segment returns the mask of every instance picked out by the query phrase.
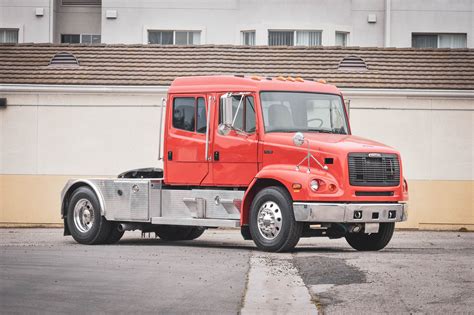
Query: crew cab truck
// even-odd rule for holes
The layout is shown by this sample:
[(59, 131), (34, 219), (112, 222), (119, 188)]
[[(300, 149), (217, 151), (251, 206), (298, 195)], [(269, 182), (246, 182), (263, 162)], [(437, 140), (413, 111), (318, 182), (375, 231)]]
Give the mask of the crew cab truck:
[(403, 177), (400, 154), (394, 149), (379, 143), (351, 135), (347, 111), (341, 92), (333, 85), (289, 77), (202, 76), (177, 78), (171, 85), (161, 108), (159, 147), (164, 169), (152, 168), (136, 169), (122, 173), (115, 179), (75, 179), (68, 182), (62, 192), (61, 214), (64, 221), (65, 235), (71, 235), (78, 242), (84, 244), (116, 243), (128, 229), (154, 233), (163, 240), (170, 241), (197, 239), (207, 228), (224, 227), (240, 228), (244, 239), (253, 240), (258, 248), (265, 251), (281, 252), (293, 249), (301, 237), (325, 236), (331, 238), (345, 237), (350, 246), (358, 250), (380, 250), (388, 244), (394, 231), (395, 222), (407, 220), (408, 187)]

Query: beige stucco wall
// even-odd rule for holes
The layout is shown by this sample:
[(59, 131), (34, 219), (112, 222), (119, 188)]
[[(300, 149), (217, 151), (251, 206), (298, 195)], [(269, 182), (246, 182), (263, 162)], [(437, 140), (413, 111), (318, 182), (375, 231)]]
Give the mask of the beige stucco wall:
[[(409, 182), (411, 198), (408, 221), (397, 225), (402, 228), (448, 230), (464, 228), (474, 231), (474, 185), (472, 181), (418, 181), (414, 180)], [(0, 200), (0, 225), (35, 224), (48, 224), (61, 223), (60, 214), (60, 193), (67, 180), (73, 177), (73, 175), (0, 175), (0, 196), (4, 196)]]
[[(157, 166), (159, 123), (161, 97), (165, 94), (164, 90), (155, 92), (76, 92), (16, 92), (2, 93), (8, 100), (8, 107), (0, 111), (0, 224), (45, 224), (60, 223), (59, 210), (59, 194), (68, 178), (81, 177), (114, 176), (124, 170), (138, 167)], [(386, 143), (400, 150), (403, 158), (403, 164), (410, 191), (410, 206), (409, 221), (398, 226), (406, 228), (453, 229), (466, 228), (474, 231), (473, 140), (474, 101), (470, 97), (442, 97), (374, 96), (353, 94), (349, 92), (345, 97), (351, 100), (351, 119), (353, 133)]]

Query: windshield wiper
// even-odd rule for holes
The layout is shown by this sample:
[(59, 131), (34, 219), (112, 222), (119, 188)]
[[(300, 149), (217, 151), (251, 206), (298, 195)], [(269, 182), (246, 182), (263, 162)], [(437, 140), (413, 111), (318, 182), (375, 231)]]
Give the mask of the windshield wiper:
[(312, 132), (327, 133), (331, 133), (335, 132), (333, 130), (325, 129), (309, 128), (311, 129), (304, 130), (307, 131)]
[(272, 130), (267, 130), (267, 133), (274, 132), (280, 132), (289, 133), (296, 132), (296, 130), (282, 129), (270, 129)]

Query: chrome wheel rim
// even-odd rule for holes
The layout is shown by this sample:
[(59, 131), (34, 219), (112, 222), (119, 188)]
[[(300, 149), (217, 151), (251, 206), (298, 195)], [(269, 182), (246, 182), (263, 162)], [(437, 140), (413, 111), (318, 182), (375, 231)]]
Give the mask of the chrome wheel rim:
[(282, 221), (282, 217), (281, 210), (277, 203), (270, 201), (266, 201), (260, 208), (258, 212), (257, 219), (258, 230), (263, 237), (268, 240), (272, 240), (276, 238), (281, 231)]
[(74, 222), (75, 226), (80, 232), (85, 233), (89, 231), (92, 228), (94, 220), (94, 209), (90, 201), (86, 199), (80, 199), (76, 204), (74, 208)]

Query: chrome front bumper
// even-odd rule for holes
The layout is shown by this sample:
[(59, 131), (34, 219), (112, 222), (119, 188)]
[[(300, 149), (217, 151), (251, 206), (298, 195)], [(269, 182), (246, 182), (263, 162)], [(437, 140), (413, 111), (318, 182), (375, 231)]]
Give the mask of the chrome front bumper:
[(311, 222), (324, 223), (328, 222), (347, 223), (369, 223), (396, 222), (407, 221), (408, 204), (404, 203), (379, 203), (375, 204), (369, 203), (322, 203), (296, 202), (293, 205), (295, 220), (301, 222)]

